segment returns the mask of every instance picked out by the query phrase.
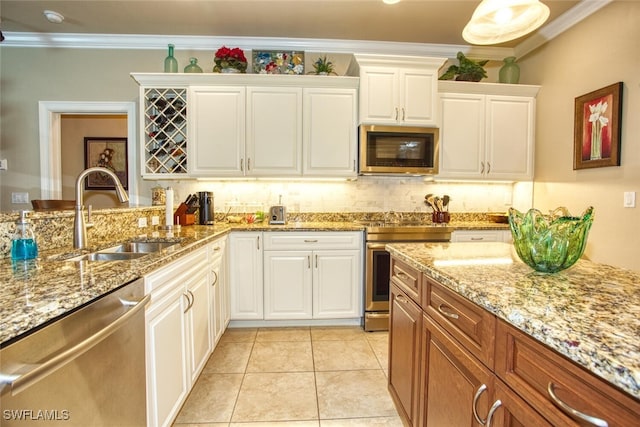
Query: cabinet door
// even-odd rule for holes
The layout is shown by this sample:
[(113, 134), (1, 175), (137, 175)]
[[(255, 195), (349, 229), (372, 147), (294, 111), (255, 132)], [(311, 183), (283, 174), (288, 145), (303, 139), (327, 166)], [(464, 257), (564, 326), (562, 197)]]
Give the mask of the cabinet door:
[(389, 370), (388, 379), (390, 392), (402, 417), (412, 426), (418, 425), (419, 419), (419, 392), (421, 339), (422, 321), (422, 312), (418, 305), (416, 304), (394, 284), (392, 284), (390, 298), (389, 361)]
[(211, 284), (211, 321), (212, 343), (214, 348), (224, 332), (226, 326), (225, 321), (226, 312), (225, 301), (226, 298), (225, 293), (226, 290), (223, 281), (225, 280), (223, 268), (224, 254), (224, 243), (216, 242), (210, 247), (211, 253), (211, 259), (210, 264), (211, 276), (209, 280)]
[(357, 98), (355, 89), (340, 89), (315, 88), (304, 89), (303, 152), (304, 157), (303, 172), (304, 176), (356, 176), (357, 126)]
[(197, 270), (196, 274), (187, 279), (187, 291), (191, 300), (186, 310), (188, 331), (189, 335), (190, 371), (192, 383), (196, 380), (198, 376), (205, 364), (212, 350), (210, 308), (211, 298), (210, 291), (209, 275), (205, 265), (203, 269)]
[(189, 171), (190, 175), (227, 176), (242, 176), (245, 145), (245, 88), (228, 86), (190, 87), (189, 92), (189, 138), (192, 143), (188, 145)]
[(445, 93), (440, 96), (441, 108), (440, 147), (440, 162), (438, 176), (444, 177), (467, 178), (480, 178), (484, 170), (483, 165), (485, 154), (485, 104), (483, 95)]
[[(425, 407), (421, 411), (424, 417), (423, 425), (432, 426), (465, 427), (482, 425), (474, 418), (474, 407), (482, 421), (486, 419), (489, 407), (489, 398), (493, 392), (493, 373), (461, 346), (426, 314), (423, 318), (423, 384), (421, 388), (422, 396), (420, 400)], [(484, 385), (485, 391), (478, 393)], [(474, 399), (477, 394), (478, 398)]]
[(247, 87), (247, 144), (246, 175), (276, 176), (300, 175), (302, 171), (302, 144), (302, 89), (293, 87)]
[(383, 124), (397, 124), (399, 116), (398, 101), (399, 103), (399, 72), (397, 68), (383, 67), (362, 67), (360, 74), (360, 123)]
[(490, 411), (489, 419), (487, 421), (487, 425), (498, 427), (523, 427), (527, 426), (546, 427), (551, 427), (552, 425), (521, 398), (500, 380), (495, 379), (495, 396), (491, 407), (495, 410)]
[(414, 69), (400, 69), (399, 76), (400, 80), (399, 119), (399, 123), (406, 125), (435, 125), (437, 122), (437, 110), (435, 101), (437, 96), (437, 75), (433, 71)]
[(533, 159), (535, 102), (534, 98), (488, 95), (486, 103), (486, 139), (487, 143), (486, 154), (486, 176), (490, 179), (531, 179), (533, 175)]
[(231, 320), (263, 320), (263, 270), (262, 247), (262, 233), (246, 232), (237, 232), (230, 235), (229, 245), (230, 249), (229, 260), (230, 299), (231, 311), (230, 316)]
[(348, 318), (357, 318), (362, 316), (362, 291), (361, 252), (357, 250), (342, 250), (330, 251), (314, 251), (312, 260), (313, 266), (313, 319)]
[(264, 316), (265, 320), (284, 319), (312, 319), (312, 282), (311, 265), (312, 251), (264, 251)]
[(189, 391), (190, 377), (187, 371), (188, 363), (187, 348), (186, 323), (183, 311), (188, 306), (184, 292), (184, 287), (180, 286), (175, 288), (159, 301), (154, 303), (154, 307), (147, 312), (146, 342), (147, 386), (147, 420), (149, 426), (169, 426), (177, 414)]

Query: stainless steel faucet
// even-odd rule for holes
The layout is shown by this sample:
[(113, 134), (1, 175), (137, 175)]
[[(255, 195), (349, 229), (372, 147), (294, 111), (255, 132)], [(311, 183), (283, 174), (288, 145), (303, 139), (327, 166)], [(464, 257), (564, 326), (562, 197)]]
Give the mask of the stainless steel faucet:
[(101, 167), (92, 167), (85, 170), (79, 174), (76, 180), (76, 200), (74, 224), (74, 235), (73, 242), (74, 248), (82, 249), (86, 247), (87, 243), (87, 225), (85, 221), (83, 210), (84, 210), (82, 183), (85, 177), (92, 173), (103, 173), (109, 175), (112, 179), (114, 181), (116, 193), (121, 203), (128, 202), (129, 198), (118, 177), (114, 172), (109, 169)]

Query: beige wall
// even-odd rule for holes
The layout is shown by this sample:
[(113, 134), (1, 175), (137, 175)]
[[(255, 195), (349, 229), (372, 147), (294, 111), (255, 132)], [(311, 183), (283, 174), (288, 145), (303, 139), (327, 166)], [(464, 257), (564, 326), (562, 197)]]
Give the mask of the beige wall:
[[(520, 61), (522, 82), (543, 85), (537, 100), (536, 159), (534, 194), (534, 206), (544, 210), (566, 205), (572, 213), (581, 213), (588, 206), (595, 206), (595, 217), (586, 253), (592, 260), (640, 271), (640, 207), (623, 209), (623, 191), (636, 191), (640, 203), (640, 77), (640, 2), (616, 1), (606, 7)], [(619, 81), (624, 83), (623, 96), (621, 166), (590, 169), (573, 170), (574, 98)]]
[[(85, 137), (120, 137), (127, 138), (127, 115), (76, 115), (66, 114), (62, 116), (61, 127), (62, 199), (75, 200), (75, 182), (77, 175), (85, 169)], [(91, 205), (95, 208), (119, 207), (120, 203), (113, 190), (89, 190), (84, 193), (84, 205)]]

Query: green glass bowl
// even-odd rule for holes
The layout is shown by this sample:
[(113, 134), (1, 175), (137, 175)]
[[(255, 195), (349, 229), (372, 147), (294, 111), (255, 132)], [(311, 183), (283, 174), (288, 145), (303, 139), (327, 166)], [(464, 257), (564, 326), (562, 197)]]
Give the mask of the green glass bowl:
[(563, 270), (573, 265), (582, 255), (585, 249), (589, 230), (593, 221), (593, 207), (588, 207), (581, 217), (571, 216), (565, 207), (559, 207), (549, 215), (545, 215), (536, 209), (530, 209), (525, 215), (513, 208), (509, 209), (509, 223), (516, 251), (521, 260), (535, 270), (541, 272), (551, 273)]

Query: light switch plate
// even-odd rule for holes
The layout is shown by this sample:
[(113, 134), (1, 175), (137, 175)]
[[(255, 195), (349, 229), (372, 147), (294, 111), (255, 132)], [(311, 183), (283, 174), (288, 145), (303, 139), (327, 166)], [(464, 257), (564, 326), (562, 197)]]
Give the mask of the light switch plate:
[(628, 208), (635, 208), (635, 203), (636, 193), (632, 191), (630, 192), (624, 192), (624, 198), (623, 207)]

